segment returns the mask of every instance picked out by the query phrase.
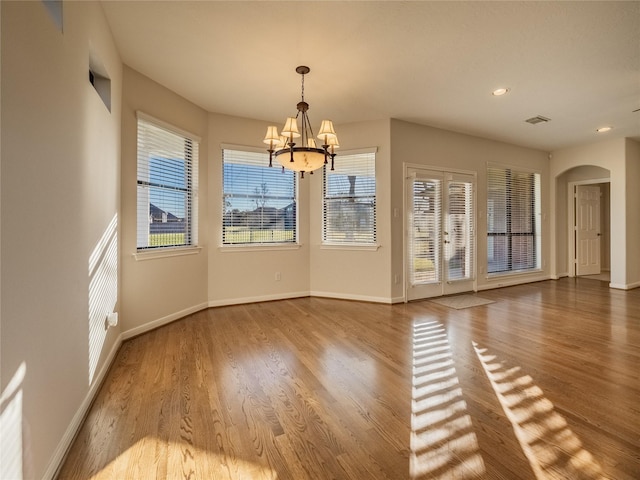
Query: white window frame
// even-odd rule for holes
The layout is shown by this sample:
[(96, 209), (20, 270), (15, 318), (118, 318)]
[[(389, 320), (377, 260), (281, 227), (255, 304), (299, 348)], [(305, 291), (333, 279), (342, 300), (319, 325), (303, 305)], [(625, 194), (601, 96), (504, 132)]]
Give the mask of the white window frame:
[[(293, 237), (292, 241), (273, 241), (225, 242), (225, 226), (226, 206), (227, 198), (231, 193), (225, 191), (224, 175), (225, 163), (225, 151), (235, 151), (236, 154), (246, 152), (256, 159), (257, 163), (250, 162), (251, 164), (273, 170), (277, 174), (281, 174), (281, 167), (278, 165), (269, 166), (269, 154), (263, 149), (247, 146), (228, 144), (221, 144), (222, 167), (221, 184), (222, 199), (222, 214), (219, 237), (219, 250), (223, 252), (244, 251), (280, 250), (295, 249), (300, 249), (299, 232), (299, 179), (295, 172), (287, 170), (284, 174), (289, 175), (292, 180), (293, 196), (291, 199), (295, 206)], [(252, 192), (246, 192), (245, 195), (250, 196)]]
[(377, 147), (371, 147), (362, 149), (343, 151), (336, 157), (335, 162), (336, 170), (339, 171), (345, 157), (365, 155), (372, 155), (372, 162), (373, 174), (375, 179), (373, 195), (356, 195), (353, 199), (364, 198), (372, 198), (373, 204), (373, 217), (371, 220), (371, 241), (363, 241), (355, 239), (351, 240), (343, 239), (339, 241), (328, 237), (327, 232), (327, 223), (328, 219), (327, 210), (327, 201), (332, 199), (327, 197), (326, 191), (327, 183), (327, 177), (332, 174), (329, 166), (323, 167), (322, 200), (322, 210), (321, 249), (328, 249), (353, 250), (377, 250), (379, 247), (377, 234), (377, 184), (376, 161)]
[(150, 201), (147, 200), (145, 209), (140, 208), (141, 203), (140, 192), (141, 181), (138, 172), (136, 178), (137, 219), (136, 226), (137, 234), (135, 259), (144, 260), (161, 257), (198, 253), (202, 249), (198, 245), (198, 170), (200, 137), (142, 112), (136, 112), (138, 133), (137, 142), (137, 170), (144, 167), (143, 162), (148, 162), (149, 158), (144, 149), (140, 147), (141, 137), (140, 125), (145, 123), (165, 131), (169, 134), (180, 136), (185, 142), (191, 142), (191, 153), (187, 170), (188, 179), (187, 200), (185, 219), (187, 226), (186, 240), (184, 244), (170, 245), (140, 245), (148, 242), (142, 241), (144, 235), (140, 228), (141, 222), (149, 223), (149, 214), (148, 210)]

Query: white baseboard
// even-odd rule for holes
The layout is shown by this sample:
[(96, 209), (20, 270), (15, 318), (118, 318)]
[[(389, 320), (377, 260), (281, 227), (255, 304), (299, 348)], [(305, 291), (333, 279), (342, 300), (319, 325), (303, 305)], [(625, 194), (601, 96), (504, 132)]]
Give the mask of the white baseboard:
[(121, 333), (116, 339), (112, 347), (104, 361), (100, 369), (95, 376), (94, 380), (89, 389), (76, 413), (72, 419), (60, 441), (53, 455), (43, 476), (43, 480), (50, 480), (54, 479), (62, 465), (68, 451), (76, 437), (89, 410), (110, 368), (123, 341), (123, 334)]
[(548, 280), (553, 278), (549, 275), (541, 275), (537, 276), (528, 276), (525, 278), (519, 278), (516, 276), (492, 279), (492, 283), (483, 285), (477, 286), (477, 291), (488, 290), (492, 289), (525, 284)]
[(265, 295), (261, 296), (247, 297), (208, 301), (208, 307), (214, 307), (234, 305), (263, 302), (268, 301), (283, 300), (311, 296), (307, 290), (303, 292), (298, 292), (282, 294)]
[(563, 272), (554, 275), (550, 275), (550, 279), (557, 280), (558, 280), (561, 278), (570, 276), (568, 272)]
[(609, 287), (611, 288), (624, 290), (628, 290), (640, 287), (640, 282), (633, 282), (635, 283), (627, 284), (609, 283)]
[[(380, 303), (389, 304), (393, 303), (392, 298), (384, 297), (378, 297), (361, 295), (345, 294), (337, 293), (333, 292), (311, 291), (309, 296), (349, 300), (360, 301), (376, 303)], [(402, 298), (400, 301), (404, 301)]]
[(124, 340), (134, 337), (152, 330), (199, 311), (208, 308), (208, 303), (201, 303), (201, 304), (179, 311), (156, 320), (144, 324), (126, 331), (122, 335)]

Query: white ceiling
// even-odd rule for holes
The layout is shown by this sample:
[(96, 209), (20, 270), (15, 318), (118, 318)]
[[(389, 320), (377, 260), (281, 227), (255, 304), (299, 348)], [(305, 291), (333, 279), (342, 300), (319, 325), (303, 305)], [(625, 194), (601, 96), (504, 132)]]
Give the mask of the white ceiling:
[[(295, 115), (300, 95), (300, 76), (294, 71), (297, 65), (308, 65), (312, 70), (305, 78), (305, 95), (313, 128), (317, 130), (322, 119), (329, 118), (337, 124), (387, 118), (395, 118), (548, 151), (614, 137), (640, 138), (640, 101), (640, 2), (492, 2), (362, 1), (334, 2), (106, 1), (102, 4), (124, 63), (211, 112), (271, 121), (281, 127), (285, 117)], [(540, 114), (552, 121), (532, 126), (524, 120)], [(504, 97), (493, 97), (491, 91), (503, 85), (511, 89)], [(608, 134), (595, 134), (596, 128), (607, 125), (614, 127)]]

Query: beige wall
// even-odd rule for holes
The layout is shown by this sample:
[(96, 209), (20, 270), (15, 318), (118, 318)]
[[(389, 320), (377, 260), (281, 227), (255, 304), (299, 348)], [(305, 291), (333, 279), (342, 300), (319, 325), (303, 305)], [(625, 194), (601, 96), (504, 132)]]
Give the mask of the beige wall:
[[(222, 145), (243, 146), (258, 149), (266, 153), (266, 148), (262, 141), (269, 123), (209, 113), (209, 175), (207, 181), (209, 196), (208, 231), (209, 235), (208, 286), (208, 300), (210, 306), (302, 296), (307, 296), (309, 292), (309, 184), (318, 179), (319, 175), (307, 175), (299, 184), (298, 200), (300, 248), (256, 247), (221, 247), (222, 239)], [(281, 279), (277, 281), (275, 276), (278, 271)]]
[[(208, 297), (210, 306), (302, 296), (316, 295), (390, 302), (389, 259), (390, 246), (388, 178), (389, 166), (388, 121), (338, 126), (342, 151), (377, 146), (378, 198), (378, 240), (382, 247), (376, 251), (332, 250), (321, 249), (322, 193), (322, 174), (318, 172), (299, 180), (298, 204), (299, 218), (299, 246), (291, 248), (265, 247), (221, 247), (222, 205), (222, 145), (243, 146), (265, 150), (261, 140), (269, 123), (215, 114), (209, 114), (209, 141), (210, 173), (208, 179), (208, 188), (210, 195), (208, 223), (210, 240), (208, 284)], [(276, 280), (276, 273), (280, 273), (280, 280)]]
[(640, 287), (640, 190), (639, 186), (640, 180), (640, 143), (630, 139), (625, 139), (626, 157), (626, 190), (627, 194), (626, 201), (627, 206), (626, 210), (627, 240), (626, 258), (627, 272), (626, 283), (628, 287)]
[[(390, 180), (391, 166), (389, 120), (368, 122), (336, 126), (341, 145), (339, 153), (371, 147), (377, 148), (376, 157), (376, 197), (377, 249), (323, 248), (322, 244), (322, 173), (308, 179), (311, 190), (310, 207), (306, 214), (310, 220), (310, 262), (311, 294), (320, 296), (357, 299), (389, 303), (393, 302), (391, 264), (392, 242)], [(340, 162), (339, 154), (334, 161)]]
[[(103, 261), (111, 255), (97, 248), (113, 221), (118, 222), (120, 129), (121, 63), (99, 3), (64, 2), (64, 33), (59, 31), (41, 2), (2, 2), (2, 63), (1, 214), (2, 222), (1, 389), (12, 401), (2, 402), (2, 421), (17, 424), (17, 431), (0, 433), (2, 453), (12, 452), (24, 478), (51, 478), (82, 416), (83, 407), (97, 388), (101, 371), (119, 333), (119, 327), (106, 331), (104, 321), (109, 310), (117, 308), (117, 254), (109, 265)], [(111, 80), (111, 113), (105, 106), (88, 79), (90, 57)], [(17, 473), (6, 461), (0, 467), (0, 478)], [(95, 289), (96, 274), (107, 279), (105, 288)], [(115, 229), (103, 240), (114, 247), (117, 234)], [(97, 318), (90, 346), (90, 319), (94, 314)], [(17, 389), (10, 392), (7, 384), (17, 379)], [(106, 293), (114, 295), (107, 299), (100, 297)], [(96, 257), (98, 269), (91, 268)], [(15, 373), (24, 371), (23, 380)]]
[[(485, 139), (392, 119), (391, 126), (392, 160), (392, 207), (403, 206), (404, 172), (402, 166), (406, 163), (432, 167), (445, 171), (450, 170), (477, 173), (476, 195), (477, 279), (476, 286), (478, 290), (548, 278), (549, 268), (547, 261), (550, 241), (549, 214), (548, 198), (549, 194), (549, 166), (548, 153)], [(487, 274), (486, 243), (487, 230), (486, 215), (486, 167), (490, 163), (537, 170), (541, 174), (542, 248), (542, 271), (530, 274), (503, 276), (489, 278)], [(399, 222), (394, 222), (393, 272), (402, 272), (403, 261), (402, 226)]]
[[(121, 216), (122, 244), (121, 252), (122, 292), (121, 316), (124, 331), (131, 335), (148, 328), (150, 321), (157, 325), (170, 321), (207, 306), (207, 260), (209, 239), (207, 226), (208, 196), (206, 181), (209, 173), (207, 115), (205, 111), (152, 80), (125, 66), (123, 81), (122, 118), (122, 212)], [(136, 238), (137, 124), (136, 111), (141, 111), (155, 118), (201, 138), (199, 151), (198, 230), (198, 242), (202, 248), (195, 254), (176, 256), (163, 256), (156, 258), (136, 257)]]

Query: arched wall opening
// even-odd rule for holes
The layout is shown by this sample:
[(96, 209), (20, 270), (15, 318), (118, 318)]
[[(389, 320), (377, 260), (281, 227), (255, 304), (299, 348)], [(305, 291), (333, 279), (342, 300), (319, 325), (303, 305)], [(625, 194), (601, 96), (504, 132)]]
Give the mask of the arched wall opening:
[[(556, 219), (556, 236), (555, 240), (557, 265), (562, 276), (600, 275), (596, 278), (610, 281), (611, 259), (611, 171), (605, 168), (593, 165), (581, 165), (567, 169), (555, 177), (557, 214)], [(594, 193), (597, 201), (596, 210), (587, 215), (581, 196), (586, 192)], [(585, 241), (581, 234), (592, 221), (591, 227), (597, 235), (597, 242)], [(583, 262), (586, 257), (591, 261), (587, 269)], [(596, 254), (588, 248), (597, 244)], [(593, 205), (594, 199), (589, 203)]]
[(570, 275), (569, 246), (569, 183), (590, 181), (604, 183), (609, 179), (609, 220), (610, 230), (609, 239), (610, 287), (626, 289), (631, 287), (628, 277), (628, 228), (627, 215), (630, 205), (627, 198), (629, 186), (627, 175), (627, 141), (623, 137), (602, 142), (554, 151), (550, 155), (550, 177), (551, 215), (553, 219), (550, 224), (552, 238), (550, 256), (552, 279)]

